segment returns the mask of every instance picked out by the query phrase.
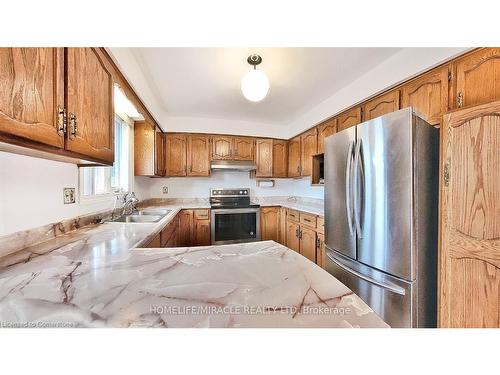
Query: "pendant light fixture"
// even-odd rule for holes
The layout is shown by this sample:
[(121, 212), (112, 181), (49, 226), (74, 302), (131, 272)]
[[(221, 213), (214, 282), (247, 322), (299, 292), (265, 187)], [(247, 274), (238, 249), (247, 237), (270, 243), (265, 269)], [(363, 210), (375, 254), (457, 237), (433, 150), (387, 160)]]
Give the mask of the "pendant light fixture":
[(262, 60), (261, 56), (255, 54), (248, 56), (247, 61), (248, 63), (253, 66), (253, 69), (248, 72), (242, 79), (241, 84), (241, 90), (244, 97), (248, 100), (254, 102), (258, 102), (262, 100), (267, 96), (269, 89), (269, 81), (266, 75), (263, 71), (256, 69), (256, 66), (260, 64)]

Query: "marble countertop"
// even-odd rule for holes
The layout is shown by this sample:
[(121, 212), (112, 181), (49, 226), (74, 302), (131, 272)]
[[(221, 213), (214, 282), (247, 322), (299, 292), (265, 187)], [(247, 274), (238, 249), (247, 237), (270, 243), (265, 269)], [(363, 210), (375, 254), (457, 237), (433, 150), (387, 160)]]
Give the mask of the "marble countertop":
[(248, 327), (388, 327), (385, 323), (363, 302), (344, 285), (325, 271), (299, 254), (273, 241), (267, 241), (234, 245), (181, 248), (143, 249), (129, 249), (128, 245), (135, 242), (148, 231), (147, 226), (140, 230), (138, 225), (107, 224), (96, 227), (89, 234), (46, 254), (7, 268), (0, 273), (0, 327)]
[(262, 207), (282, 206), (286, 208), (293, 209), (320, 216), (324, 216), (324, 206), (320, 205), (302, 203), (285, 200), (282, 201), (272, 202), (259, 201), (258, 203)]

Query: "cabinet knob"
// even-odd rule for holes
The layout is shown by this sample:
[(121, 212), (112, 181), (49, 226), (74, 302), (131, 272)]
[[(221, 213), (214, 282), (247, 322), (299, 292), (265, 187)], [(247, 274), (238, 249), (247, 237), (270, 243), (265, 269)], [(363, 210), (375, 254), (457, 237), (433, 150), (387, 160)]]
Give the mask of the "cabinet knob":
[(75, 114), (70, 112), (69, 117), (70, 134), (70, 138), (76, 138), (77, 132), (77, 118)]

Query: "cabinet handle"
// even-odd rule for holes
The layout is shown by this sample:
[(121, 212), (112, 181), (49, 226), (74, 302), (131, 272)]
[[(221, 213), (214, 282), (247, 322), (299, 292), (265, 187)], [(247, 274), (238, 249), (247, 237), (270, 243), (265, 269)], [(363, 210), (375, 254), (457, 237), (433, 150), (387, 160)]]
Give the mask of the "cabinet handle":
[(300, 166), (297, 166), (297, 173), (301, 174), (300, 173)]
[(77, 132), (77, 118), (75, 114), (74, 113), (70, 113), (69, 116), (70, 134), (70, 138), (76, 138)]
[(296, 232), (296, 237), (299, 238), (299, 230), (297, 227)]
[(304, 218), (304, 221), (309, 222), (310, 222), (312, 221), (306, 218)]
[(299, 239), (302, 239), (302, 230), (299, 230)]
[(443, 181), (444, 179), (444, 186), (447, 187), (449, 186), (450, 173), (449, 169), (449, 162), (446, 162), (444, 166)]
[(66, 109), (58, 106), (58, 110), (57, 121), (58, 128), (57, 131), (59, 135), (63, 135), (67, 130), (67, 118)]
[(319, 249), (320, 247), (320, 240), (318, 237), (316, 240), (316, 248)]
[(461, 92), (459, 92), (457, 98), (457, 107), (460, 108), (463, 106), (463, 93)]

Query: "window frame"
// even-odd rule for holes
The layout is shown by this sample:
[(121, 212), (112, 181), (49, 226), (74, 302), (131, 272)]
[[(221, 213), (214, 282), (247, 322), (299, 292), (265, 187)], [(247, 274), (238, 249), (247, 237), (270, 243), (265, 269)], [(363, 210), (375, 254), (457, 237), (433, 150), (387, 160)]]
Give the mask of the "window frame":
[(78, 195), (79, 203), (86, 204), (84, 203), (90, 204), (104, 201), (108, 201), (112, 198), (116, 199), (117, 196), (122, 196), (127, 193), (133, 191), (133, 182), (134, 174), (133, 169), (134, 143), (133, 145), (134, 137), (134, 121), (123, 114), (115, 113), (115, 120), (117, 119), (129, 127), (128, 136), (129, 151), (128, 153), (129, 157), (128, 164), (128, 190), (121, 189), (100, 194), (83, 195), (83, 186), (85, 178), (84, 177), (85, 169), (92, 168), (108, 168), (108, 172), (106, 178), (108, 184), (111, 189), (114, 189), (111, 185), (112, 179), (112, 167), (84, 166), (79, 167), (78, 180)]

